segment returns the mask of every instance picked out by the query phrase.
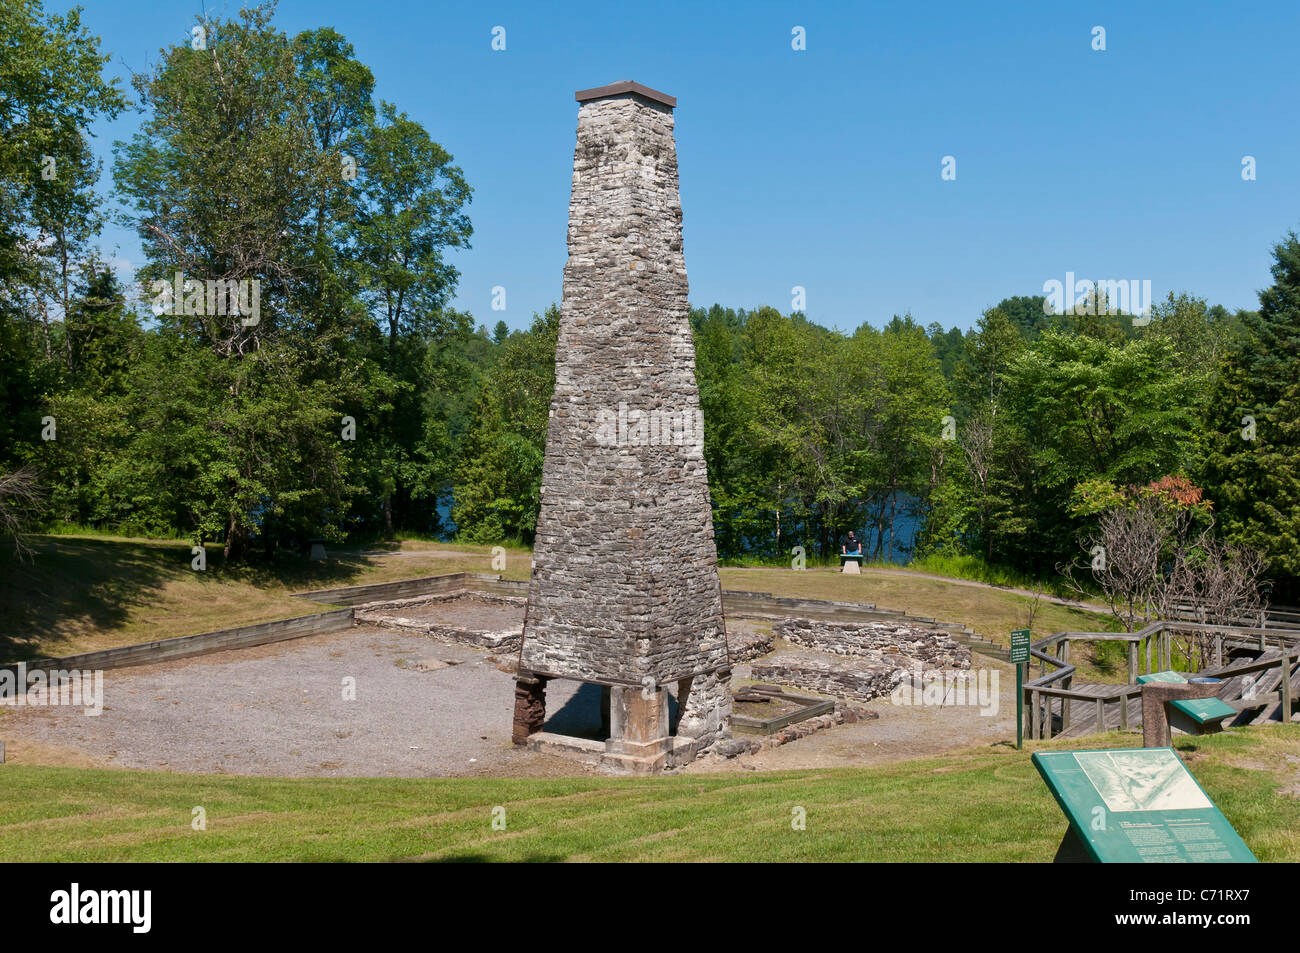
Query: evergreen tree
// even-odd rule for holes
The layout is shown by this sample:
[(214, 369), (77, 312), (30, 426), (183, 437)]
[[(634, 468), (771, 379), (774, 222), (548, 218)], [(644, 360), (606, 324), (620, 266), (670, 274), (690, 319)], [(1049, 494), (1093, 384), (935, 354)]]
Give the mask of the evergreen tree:
[(1203, 481), (1220, 515), (1220, 524), (1230, 540), (1264, 552), (1278, 586), (1274, 595), (1293, 600), (1300, 592), (1300, 287), (1300, 239), (1293, 231), (1273, 248), (1272, 286), (1261, 292), (1259, 313), (1243, 315), (1243, 334), (1228, 353), (1210, 403), (1209, 446)]

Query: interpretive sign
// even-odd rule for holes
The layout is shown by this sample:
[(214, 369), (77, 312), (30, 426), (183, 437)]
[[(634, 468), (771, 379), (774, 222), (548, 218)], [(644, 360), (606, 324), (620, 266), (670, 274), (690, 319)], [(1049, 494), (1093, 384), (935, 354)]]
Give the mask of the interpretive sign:
[(1256, 858), (1171, 748), (1140, 748), (1066, 752), (1035, 752), (1033, 762), (1092, 858), (1102, 862), (1254, 862)]
[(1173, 671), (1162, 671), (1138, 676), (1136, 680), (1138, 684), (1145, 684), (1154, 682), (1177, 683), (1186, 683), (1187, 679), (1180, 673)]
[(1017, 736), (1016, 747), (1018, 751), (1022, 748), (1023, 740), (1024, 693), (1023, 686), (1024, 667), (1030, 661), (1031, 629), (1012, 630), (1010, 637), (1009, 661), (1015, 666), (1016, 674), (1017, 722)]

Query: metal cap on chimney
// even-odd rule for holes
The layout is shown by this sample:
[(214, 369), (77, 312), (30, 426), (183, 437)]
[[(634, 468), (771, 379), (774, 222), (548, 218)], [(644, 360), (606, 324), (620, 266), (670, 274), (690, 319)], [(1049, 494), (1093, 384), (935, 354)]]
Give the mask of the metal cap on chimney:
[(584, 90), (580, 90), (575, 93), (575, 100), (580, 103), (598, 99), (611, 97), (630, 93), (674, 109), (678, 103), (676, 97), (671, 96), (630, 80), (625, 80), (604, 86)]

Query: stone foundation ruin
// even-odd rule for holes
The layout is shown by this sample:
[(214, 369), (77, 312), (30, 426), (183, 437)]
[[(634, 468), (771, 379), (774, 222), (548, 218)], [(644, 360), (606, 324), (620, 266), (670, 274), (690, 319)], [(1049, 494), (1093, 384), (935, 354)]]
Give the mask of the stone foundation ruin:
[[(531, 582), (517, 676), (513, 739), (542, 749), (595, 755), (616, 770), (653, 771), (683, 763), (730, 735), (730, 666), (713, 534), (687, 296), (673, 123), (676, 99), (632, 82), (577, 92), (579, 107), (563, 296)], [(546, 734), (546, 682), (559, 677), (601, 685), (610, 736), (603, 743)], [(670, 716), (670, 694), (677, 707), (676, 725)]]
[(970, 669), (970, 649), (943, 632), (927, 627), (891, 622), (839, 623), (790, 617), (774, 623), (773, 634), (793, 647), (752, 664), (753, 677), (828, 695), (865, 701), (890, 693), (907, 674)]
[[(486, 649), (495, 653), (517, 653), (522, 643), (521, 632), (526, 601), (523, 597), (491, 594), (468, 589), (460, 589), (452, 592), (359, 604), (354, 610), (354, 622), (412, 631), (440, 640)], [(448, 619), (454, 619), (460, 624), (454, 624)]]

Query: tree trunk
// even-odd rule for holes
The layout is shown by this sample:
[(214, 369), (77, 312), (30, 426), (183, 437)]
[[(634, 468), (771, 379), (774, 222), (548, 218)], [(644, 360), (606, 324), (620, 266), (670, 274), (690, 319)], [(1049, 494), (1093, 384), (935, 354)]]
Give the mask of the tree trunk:
[(782, 558), (781, 533), (781, 513), (778, 507), (775, 512), (776, 516), (776, 551), (778, 558)]
[(238, 538), (239, 531), (238, 524), (234, 515), (229, 516), (225, 542), (223, 548), (223, 564), (229, 562), (233, 556), (237, 554), (239, 549)]
[(888, 560), (892, 565), (894, 552), (894, 539), (896, 518), (897, 502), (897, 490), (891, 491), (889, 534)]

